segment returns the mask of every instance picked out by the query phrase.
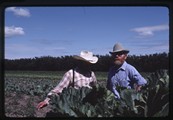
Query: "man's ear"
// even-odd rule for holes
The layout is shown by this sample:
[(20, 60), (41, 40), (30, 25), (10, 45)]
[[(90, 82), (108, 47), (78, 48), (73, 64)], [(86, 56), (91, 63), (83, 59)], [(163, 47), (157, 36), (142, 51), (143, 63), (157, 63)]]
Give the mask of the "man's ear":
[(124, 59), (126, 60), (128, 56), (128, 54), (125, 54)]

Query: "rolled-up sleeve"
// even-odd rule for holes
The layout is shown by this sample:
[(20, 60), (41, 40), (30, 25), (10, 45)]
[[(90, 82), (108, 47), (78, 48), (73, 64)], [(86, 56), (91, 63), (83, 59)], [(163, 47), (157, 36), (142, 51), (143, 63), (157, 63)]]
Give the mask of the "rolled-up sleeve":
[(61, 93), (64, 88), (69, 86), (71, 78), (72, 71), (69, 71), (65, 73), (62, 79), (59, 83), (54, 89), (49, 92), (45, 100), (44, 101), (48, 104), (49, 104), (50, 98), (49, 98), (52, 94), (56, 94)]
[(142, 77), (140, 73), (132, 66), (131, 65), (130, 76), (135, 83), (137, 83), (137, 84), (142, 86), (146, 84), (147, 82), (144, 77)]
[(140, 75), (138, 75), (133, 78), (136, 79), (138, 85), (144, 85), (148, 82)]
[(58, 85), (52, 90), (51, 91), (51, 92), (47, 94), (50, 95), (53, 93), (53, 94), (56, 93), (61, 93), (64, 88), (69, 86), (70, 83), (72, 78), (71, 75), (72, 77), (71, 72), (72, 71), (69, 71), (65, 73), (62, 79)]

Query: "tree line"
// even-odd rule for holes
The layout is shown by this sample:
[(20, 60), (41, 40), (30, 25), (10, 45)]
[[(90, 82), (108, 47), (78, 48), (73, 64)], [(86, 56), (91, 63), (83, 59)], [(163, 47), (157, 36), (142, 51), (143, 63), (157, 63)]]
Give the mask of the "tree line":
[[(11, 60), (9, 59), (5, 59), (4, 70), (22, 70), (31, 71), (66, 71), (74, 67), (77, 62), (72, 56), (63, 56), (59, 57), (45, 56), (41, 56), (43, 57), (28, 58), (24, 58)], [(147, 55), (142, 55), (138, 56), (134, 55), (128, 55), (127, 62), (132, 65), (140, 72), (155, 72), (156, 70), (163, 69), (169, 69), (169, 54), (164, 52), (165, 53), (158, 53)], [(110, 55), (96, 55), (99, 59), (97, 63), (93, 65), (92, 66), (92, 70), (95, 71), (108, 71), (110, 67), (113, 63), (113, 61)]]

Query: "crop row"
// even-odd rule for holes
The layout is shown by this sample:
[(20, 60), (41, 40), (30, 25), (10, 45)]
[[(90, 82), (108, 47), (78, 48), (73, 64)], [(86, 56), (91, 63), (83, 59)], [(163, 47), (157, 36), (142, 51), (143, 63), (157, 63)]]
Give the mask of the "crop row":
[[(149, 74), (145, 76), (148, 82), (147, 86), (143, 88), (142, 92), (137, 94), (131, 90), (122, 90), (121, 95), (123, 100), (118, 102), (114, 100), (111, 94), (106, 90), (105, 86), (98, 84), (98, 85), (94, 92), (89, 90), (85, 88), (80, 90), (68, 89), (64, 89), (62, 94), (59, 96), (53, 96), (51, 104), (53, 112), (59, 115), (65, 116), (84, 117), (82, 116), (89, 117), (100, 117), (123, 116), (141, 116), (145, 117), (152, 116), (163, 116), (168, 115), (169, 111), (169, 106), (168, 108), (169, 102), (169, 74), (167, 70), (160, 70), (155, 73)], [(47, 93), (57, 85), (59, 81), (58, 79), (49, 79), (46, 77), (33, 77), (19, 76), (12, 74), (6, 74), (4, 82), (4, 86), (5, 94), (9, 92), (13, 92), (25, 94), (33, 96), (40, 96), (42, 100), (46, 97)], [(100, 78), (104, 79), (104, 75), (100, 74)], [(85, 100), (85, 104), (83, 104), (84, 98)], [(87, 95), (90, 98), (86, 98)], [(94, 99), (94, 104), (92, 103)]]

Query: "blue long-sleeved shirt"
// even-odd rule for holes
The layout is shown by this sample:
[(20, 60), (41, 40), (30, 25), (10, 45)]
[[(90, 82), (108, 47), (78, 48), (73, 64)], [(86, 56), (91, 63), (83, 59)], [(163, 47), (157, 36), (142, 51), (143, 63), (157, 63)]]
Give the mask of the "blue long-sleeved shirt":
[(125, 87), (129, 89), (134, 88), (134, 84), (136, 83), (138, 85), (142, 85), (142, 86), (146, 84), (147, 82), (134, 67), (126, 62), (124, 62), (122, 66), (118, 69), (114, 68), (116, 67), (111, 67), (108, 74), (107, 87), (110, 91), (112, 91), (117, 99), (120, 99), (120, 96), (116, 88), (116, 86), (118, 86)]

